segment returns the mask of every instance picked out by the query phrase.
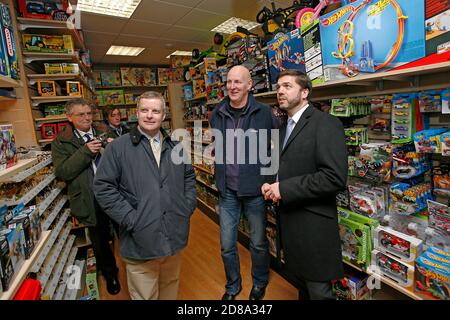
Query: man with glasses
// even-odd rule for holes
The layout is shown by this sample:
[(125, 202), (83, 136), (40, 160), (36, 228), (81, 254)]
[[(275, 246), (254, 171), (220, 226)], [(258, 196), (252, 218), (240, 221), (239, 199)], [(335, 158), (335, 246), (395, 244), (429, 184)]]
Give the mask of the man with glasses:
[(99, 128), (93, 126), (91, 105), (85, 100), (79, 97), (66, 103), (66, 114), (71, 125), (65, 128), (52, 143), (52, 154), (56, 176), (66, 182), (68, 186), (68, 194), (72, 215), (78, 219), (80, 223), (87, 225), (96, 259), (97, 270), (101, 271), (106, 281), (108, 293), (115, 295), (120, 291), (120, 285), (117, 276), (118, 270), (113, 252), (109, 243), (110, 235), (110, 219), (101, 209), (96, 200), (93, 193), (93, 181), (101, 156), (102, 144), (96, 137), (103, 133)]

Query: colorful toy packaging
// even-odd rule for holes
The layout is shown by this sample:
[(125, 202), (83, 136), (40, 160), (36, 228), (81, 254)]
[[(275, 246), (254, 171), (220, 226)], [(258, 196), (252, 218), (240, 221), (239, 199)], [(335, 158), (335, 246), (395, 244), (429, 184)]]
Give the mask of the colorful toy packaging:
[(324, 76), (322, 56), (322, 51), (320, 33), (320, 29), (319, 24), (317, 19), (310, 27), (305, 30), (303, 30), (301, 35), (303, 39), (304, 49), (304, 57), (306, 73), (310, 79), (313, 85), (316, 85), (325, 82)]
[(353, 271), (350, 273), (346, 273), (343, 279), (335, 280), (332, 281), (332, 289), (336, 296), (338, 300), (369, 300), (370, 292), (367, 285), (368, 275), (362, 272)]
[(326, 81), (335, 80), (356, 76), (361, 73), (371, 73), (379, 71), (385, 71), (402, 64), (419, 59), (425, 56), (425, 37), (422, 27), (425, 17), (425, 9), (423, 1), (414, 2), (409, 0), (383, 1), (361, 0), (344, 6), (320, 17), (320, 28)]
[(1, 20), (1, 36), (4, 47), (1, 49), (4, 50), (6, 66), (6, 75), (14, 79), (20, 79), (19, 69), (18, 62), (16, 46), (16, 42), (10, 9), (7, 5), (0, 4)]
[(450, 198), (450, 169), (448, 164), (443, 164), (439, 165), (433, 166), (433, 192), (435, 196), (445, 197), (446, 198)]
[(356, 172), (356, 176), (357, 176), (376, 182), (388, 181), (390, 177), (392, 162), (392, 146), (388, 143), (370, 143), (368, 144), (362, 144), (360, 148), (360, 154), (355, 160), (353, 172)]
[(332, 99), (332, 102), (330, 114), (339, 117), (343, 117), (358, 116), (370, 114), (371, 109), (371, 100), (366, 97), (359, 97), (356, 98)]
[(295, 29), (289, 33), (283, 35), (278, 38), (268, 42), (268, 55), (270, 75), (270, 82), (272, 86), (272, 90), (276, 90), (276, 78), (279, 72), (288, 69), (296, 69), (305, 72), (304, 47), (302, 38), (299, 29)]
[(450, 4), (448, 1), (434, 0), (426, 0), (426, 8), (425, 13), (426, 19), (425, 23), (426, 43), (426, 54), (429, 55), (439, 52), (438, 49), (441, 46), (450, 41)]
[(116, 70), (112, 70), (110, 71), (100, 71), (100, 86), (108, 87), (113, 86), (122, 86), (120, 72)]
[(376, 139), (389, 139), (391, 131), (391, 122), (392, 100), (392, 96), (374, 96), (371, 100), (371, 114), (369, 128), (369, 137)]
[(16, 148), (14, 133), (12, 124), (0, 124), (0, 171), (13, 166), (17, 163), (17, 159)]
[(124, 103), (124, 91), (121, 89), (118, 89), (114, 90), (98, 90), (97, 92), (98, 104), (99, 106), (114, 105), (123, 105)]
[(0, 235), (0, 291), (7, 291), (14, 275), (14, 270), (11, 259), (10, 255), (10, 251), (8, 241), (6, 237)]
[(155, 71), (148, 68), (135, 68), (121, 67), (120, 72), (123, 86), (147, 86), (156, 85), (156, 75)]
[(158, 85), (166, 85), (169, 83), (170, 77), (170, 69), (166, 68), (159, 68), (157, 69), (158, 75)]
[(193, 98), (193, 89), (192, 85), (188, 84), (189, 85), (184, 85), (183, 88), (184, 96), (184, 100), (192, 100)]
[(374, 219), (381, 219), (386, 212), (387, 206), (387, 198), (385, 189), (381, 187), (369, 187), (368, 185), (358, 184), (348, 186), (349, 196), (349, 206), (352, 211), (361, 215)]
[(441, 142), (441, 134), (446, 132), (449, 130), (446, 128), (434, 128), (430, 129), (421, 131), (414, 134), (414, 141), (415, 147), (417, 152), (422, 153), (442, 153)]
[(392, 142), (401, 144), (402, 143), (406, 143), (411, 141), (412, 136), (414, 128), (413, 121), (414, 117), (414, 113), (413, 100), (416, 96), (413, 94), (397, 94), (393, 95), (392, 104), (393, 104), (392, 113)]
[(400, 179), (409, 179), (423, 174), (431, 169), (431, 163), (429, 155), (415, 152), (415, 148), (413, 144), (408, 144), (395, 148), (393, 152), (393, 163), (392, 168), (393, 176)]
[(51, 35), (29, 34), (23, 34), (22, 36), (24, 49), (25, 51), (38, 52), (61, 53), (74, 54), (74, 46), (73, 41), (71, 35)]
[(387, 253), (394, 257), (403, 261), (409, 264), (413, 264), (415, 259), (422, 253), (422, 240), (418, 239), (385, 227), (379, 226), (373, 232), (374, 248), (382, 252)]
[(441, 112), (442, 108), (442, 106), (441, 91), (431, 90), (429, 91), (425, 91), (420, 93), (419, 96), (419, 102), (420, 112), (424, 113), (425, 112)]
[(384, 253), (377, 250), (372, 250), (372, 264), (369, 271), (382, 275), (395, 282), (403, 287), (407, 288), (412, 290), (414, 285), (414, 267), (405, 263), (390, 255)]
[(449, 114), (450, 112), (450, 89), (446, 89), (441, 92), (442, 102), (442, 113), (445, 114)]
[(20, 14), (25, 18), (39, 19), (60, 20), (64, 17), (68, 16), (66, 13), (69, 4), (67, 0), (38, 1), (30, 0), (18, 0)]
[(450, 242), (450, 210), (448, 206), (431, 200), (426, 201), (428, 205), (429, 219), (429, 227), (434, 229), (439, 232), (445, 237), (449, 237), (448, 238)]
[(404, 182), (396, 182), (391, 185), (389, 189), (390, 197), (390, 212), (400, 215), (410, 215), (422, 212), (427, 208), (427, 200), (433, 199), (432, 192), (432, 187), (430, 183), (422, 183), (414, 185), (415, 184)]
[(441, 262), (421, 256), (416, 260), (415, 267), (415, 291), (426, 294), (430, 298), (445, 300), (450, 300), (450, 268)]
[(368, 133), (367, 128), (346, 128), (345, 130), (344, 128), (346, 140), (346, 144), (349, 145), (357, 146), (368, 142)]

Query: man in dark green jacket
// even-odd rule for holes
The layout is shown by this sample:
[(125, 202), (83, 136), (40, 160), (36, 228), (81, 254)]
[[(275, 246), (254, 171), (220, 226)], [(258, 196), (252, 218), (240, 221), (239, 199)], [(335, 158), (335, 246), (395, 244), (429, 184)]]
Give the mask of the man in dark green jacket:
[(64, 180), (68, 186), (68, 194), (71, 210), (71, 214), (88, 227), (93, 249), (96, 259), (97, 269), (101, 271), (106, 280), (108, 293), (117, 294), (120, 290), (120, 285), (117, 276), (118, 271), (114, 255), (109, 244), (110, 232), (110, 219), (101, 209), (94, 196), (92, 189), (94, 176), (101, 156), (102, 143), (96, 138), (104, 132), (100, 128), (92, 126), (92, 111), (88, 102), (83, 99), (73, 99), (66, 104), (66, 114), (72, 125), (65, 128), (52, 143), (52, 154), (56, 177)]

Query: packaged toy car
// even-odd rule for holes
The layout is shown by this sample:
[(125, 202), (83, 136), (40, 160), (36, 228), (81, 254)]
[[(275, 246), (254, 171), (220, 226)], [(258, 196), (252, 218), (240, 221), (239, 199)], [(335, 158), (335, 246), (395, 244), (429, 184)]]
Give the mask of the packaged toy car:
[(390, 255), (384, 253), (377, 250), (372, 250), (372, 264), (370, 268), (370, 271), (383, 276), (393, 281), (401, 286), (412, 290), (414, 283), (414, 267), (405, 263)]
[(36, 1), (34, 0), (19, 0), (19, 10), (22, 17), (35, 19), (66, 20), (69, 15), (66, 13), (68, 8), (69, 2), (66, 0)]
[(17, 163), (17, 155), (15, 139), (14, 132), (12, 124), (0, 124), (0, 171), (13, 166)]
[(386, 143), (370, 143), (368, 144), (362, 144), (360, 149), (360, 153), (358, 158), (355, 162), (357, 176), (376, 182), (389, 181), (391, 169), (392, 162), (391, 155), (392, 150), (390, 144)]
[(379, 226), (373, 232), (374, 248), (378, 250), (389, 254), (400, 259), (406, 263), (412, 264), (417, 257), (422, 253), (422, 240), (418, 239), (385, 227)]
[(50, 35), (28, 34), (24, 34), (22, 36), (24, 49), (25, 51), (38, 52), (57, 53), (61, 53), (74, 54), (74, 46), (73, 41), (71, 35)]
[(423, 257), (418, 257), (415, 263), (415, 285), (414, 287), (415, 291), (425, 294), (428, 298), (444, 300), (450, 300), (450, 268), (433, 260)]
[(425, 112), (441, 112), (442, 108), (441, 99), (441, 91), (431, 90), (429, 91), (425, 91), (420, 93), (419, 96), (419, 102), (420, 112), (424, 113)]
[(368, 289), (367, 285), (367, 281), (369, 276), (366, 273), (354, 271), (350, 273), (346, 273), (342, 279), (332, 281), (332, 289), (336, 296), (338, 300), (368, 300), (370, 295), (369, 287)]
[(434, 128), (430, 129), (421, 131), (414, 134), (414, 142), (416, 151), (420, 153), (442, 153), (441, 142), (441, 134), (446, 132), (449, 130), (446, 128)]

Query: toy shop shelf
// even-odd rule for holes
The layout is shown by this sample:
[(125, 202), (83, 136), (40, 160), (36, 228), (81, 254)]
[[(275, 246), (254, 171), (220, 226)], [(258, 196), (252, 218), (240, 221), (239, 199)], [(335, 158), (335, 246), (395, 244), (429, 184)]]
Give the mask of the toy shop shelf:
[(416, 300), (428, 300), (427, 298), (415, 292), (409, 290), (399, 285), (393, 281), (385, 277), (368, 270), (367, 273), (372, 276), (379, 280), (385, 284), (393, 288), (407, 296)]
[(190, 119), (186, 120), (185, 118), (185, 121), (189, 123), (190, 122), (200, 121), (203, 122), (208, 122), (208, 119), (194, 119), (196, 120)]
[(13, 98), (5, 96), (0, 96), (0, 101), (14, 101), (18, 99), (14, 98)]
[(91, 77), (92, 73), (81, 61), (79, 57), (75, 54), (59, 53), (51, 53), (33, 52), (23, 51), (22, 53), (24, 57), (24, 63), (31, 63), (35, 61), (70, 61), (74, 63), (77, 63), (86, 76)]
[(0, 88), (17, 88), (22, 87), (22, 82), (20, 81), (18, 81), (6, 76), (0, 75)]
[(19, 160), (17, 164), (11, 167), (4, 170), (0, 171), (0, 182), (5, 182), (14, 181), (14, 177), (22, 171), (27, 169), (38, 163), (37, 157), (32, 159), (27, 159)]
[[(416, 91), (432, 89), (440, 89), (450, 87), (450, 79), (449, 75), (450, 69), (450, 62), (443, 62), (434, 64), (399, 70), (383, 72), (334, 81), (330, 81), (325, 83), (313, 86), (312, 99), (314, 101), (326, 100), (336, 98), (343, 98), (351, 96), (372, 95), (378, 95)], [(253, 95), (263, 99), (276, 99), (276, 91), (272, 91)]]
[(209, 184), (198, 178), (196, 178), (197, 182), (198, 182), (207, 187), (217, 192), (218, 192), (218, 189), (216, 187), (212, 186)]
[(38, 128), (39, 128), (45, 123), (52, 123), (59, 122), (68, 121), (68, 119), (65, 115), (63, 116), (53, 116), (42, 118), (36, 118), (35, 121)]
[(78, 80), (83, 83), (86, 88), (94, 94), (96, 93), (91, 89), (89, 85), (84, 78), (79, 74), (73, 73), (67, 74), (28, 74), (27, 76), (29, 79), (29, 83), (30, 85), (34, 85), (37, 81), (38, 80), (55, 80), (53, 81), (62, 80)]
[(62, 102), (75, 99), (79, 99), (81, 97), (79, 96), (32, 96), (31, 99), (33, 102), (33, 106), (37, 106), (42, 103), (58, 102)]
[(52, 142), (54, 140), (52, 139), (42, 139), (37, 141), (39, 142), (37, 143), (43, 144), (47, 144)]
[(186, 102), (190, 102), (200, 100), (206, 99), (207, 97), (207, 95), (205, 94), (203, 95), (192, 99), (186, 100), (183, 101)]
[(361, 272), (363, 272), (367, 273), (367, 271), (366, 270), (361, 268), (361, 267), (355, 265), (345, 260), (341, 260), (344, 261), (342, 262), (349, 266)]
[(96, 87), (96, 90), (121, 89), (139, 89), (158, 88), (167, 88), (167, 85), (148, 85), (146, 86), (106, 86)]
[(194, 164), (193, 167), (208, 174), (213, 175), (213, 173), (206, 169)]
[(89, 241), (86, 241), (86, 239), (81, 239), (81, 241), (78, 237), (77, 240), (75, 242), (74, 247), (78, 248), (78, 249), (91, 246), (93, 244)]
[(38, 243), (35, 247), (33, 252), (30, 258), (25, 261), (20, 270), (16, 271), (13, 282), (12, 282), (8, 291), (0, 293), (0, 300), (9, 300), (13, 298), (23, 281), (27, 276), (32, 266), (42, 250), (46, 243), (49, 238), (51, 231), (43, 231), (40, 239)]
[(197, 201), (201, 203), (201, 204), (207, 208), (212, 212), (216, 214), (218, 214), (216, 210), (216, 209), (213, 208), (204, 201), (201, 199), (197, 197)]
[(45, 178), (32, 189), (27, 193), (19, 199), (15, 201), (8, 201), (0, 202), (0, 205), (6, 204), (8, 206), (15, 206), (21, 203), (25, 205), (33, 199), (46, 187), (57, 177), (53, 174), (50, 174)]
[[(17, 17), (19, 24), (18, 28), (22, 31), (28, 29), (49, 29), (44, 33), (51, 35), (63, 35), (67, 34), (71, 35), (74, 42), (74, 46), (78, 49), (80, 49), (86, 52), (86, 48), (82, 39), (79, 32), (71, 22), (63, 21), (49, 20), (39, 19), (25, 18)], [(67, 25), (70, 24), (70, 27)]]

